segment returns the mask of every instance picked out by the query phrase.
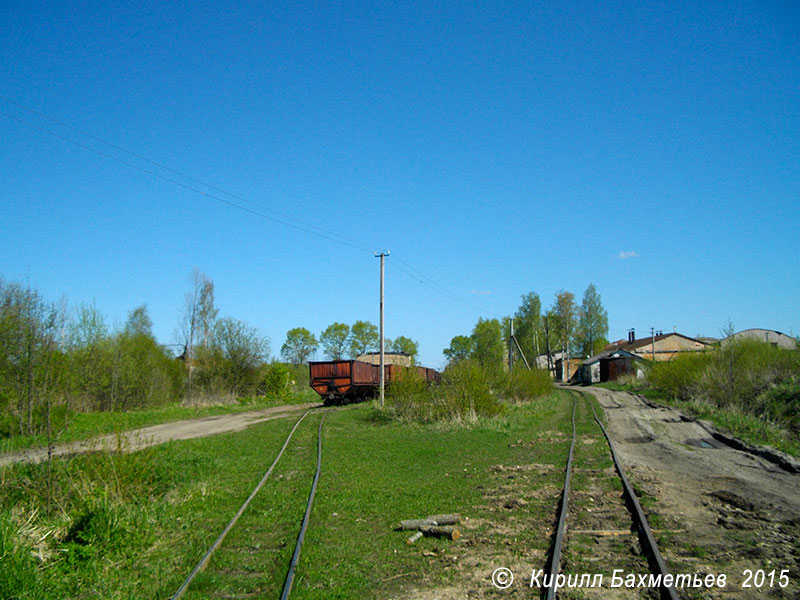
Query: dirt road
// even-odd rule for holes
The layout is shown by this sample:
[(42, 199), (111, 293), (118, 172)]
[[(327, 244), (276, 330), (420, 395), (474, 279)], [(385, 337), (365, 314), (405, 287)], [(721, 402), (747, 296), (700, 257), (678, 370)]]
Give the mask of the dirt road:
[[(694, 590), (703, 598), (800, 598), (800, 474), (790, 472), (763, 458), (733, 448), (716, 440), (704, 426), (685, 417), (677, 410), (654, 406), (631, 394), (598, 388), (584, 388), (598, 399), (607, 416), (609, 433), (629, 475), (643, 493), (655, 499), (649, 510), (657, 515), (648, 517), (660, 529), (677, 531), (665, 543), (662, 552), (673, 573), (727, 574), (726, 589)], [(764, 571), (765, 578), (751, 578), (746, 588), (746, 569)], [(786, 568), (789, 587), (781, 588), (777, 580)], [(769, 573), (775, 572), (771, 588)]]
[[(273, 407), (261, 410), (171, 422), (123, 432), (118, 436), (114, 434), (105, 435), (87, 440), (55, 445), (53, 449), (53, 457), (71, 455), (93, 450), (122, 447), (129, 451), (140, 449), (173, 440), (182, 440), (241, 430), (254, 424), (287, 416), (322, 404), (299, 404)], [(0, 466), (20, 462), (37, 463), (47, 460), (47, 448), (36, 448), (28, 450), (8, 453), (0, 455)]]

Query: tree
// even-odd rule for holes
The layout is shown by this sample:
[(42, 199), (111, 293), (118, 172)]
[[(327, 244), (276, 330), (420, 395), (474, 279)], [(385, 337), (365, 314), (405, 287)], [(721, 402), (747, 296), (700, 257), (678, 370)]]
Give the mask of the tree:
[(448, 358), (449, 363), (454, 364), (470, 357), (474, 348), (474, 341), (472, 337), (460, 335), (452, 338), (449, 347), (443, 350), (443, 354)]
[(608, 318), (607, 311), (603, 308), (600, 297), (594, 285), (590, 283), (584, 293), (581, 305), (579, 309), (578, 344), (581, 350), (582, 356), (592, 356), (596, 350), (595, 343), (608, 335)]
[(192, 363), (195, 353), (195, 346), (199, 336), (202, 346), (207, 346), (218, 312), (214, 305), (214, 283), (196, 267), (189, 278), (190, 288), (184, 295), (184, 305), (181, 324), (180, 325), (184, 352), (183, 356), (188, 370), (188, 382), (190, 389), (192, 385)]
[(538, 295), (534, 291), (522, 296), (522, 302), (514, 317), (514, 322), (515, 336), (528, 360), (532, 362), (534, 358), (542, 353), (541, 346), (543, 346), (541, 320), (541, 301)]
[[(46, 424), (49, 437), (51, 399), (55, 388), (57, 375), (56, 364), (61, 356), (58, 348), (57, 337), (64, 317), (56, 306), (46, 303), (37, 291), (13, 283), (7, 285), (0, 279), (0, 410), (16, 413), (20, 434), (33, 434), (42, 430), (42, 426)], [(9, 405), (5, 406), (4, 395)]]
[(350, 333), (350, 327), (346, 324), (335, 322), (325, 329), (320, 336), (319, 340), (327, 355), (334, 360), (339, 360), (344, 357), (347, 346)]
[(352, 357), (356, 357), (376, 349), (380, 342), (379, 329), (373, 324), (366, 321), (356, 321), (352, 326), (350, 332), (350, 352)]
[(488, 370), (498, 371), (502, 369), (504, 352), (504, 347), (502, 339), (502, 331), (500, 322), (496, 319), (487, 319), (479, 318), (478, 322), (475, 326), (472, 333), (473, 345), (473, 349), (470, 358), (474, 359)]
[(403, 336), (398, 336), (390, 346), (393, 352), (402, 352), (411, 356), (412, 363), (416, 362), (416, 357), (418, 353), (418, 343), (410, 338)]
[(308, 329), (301, 327), (290, 329), (287, 333), (286, 341), (281, 348), (281, 356), (288, 362), (294, 365), (299, 365), (305, 363), (309, 357), (318, 349), (318, 343), (316, 338)]
[(250, 387), (255, 386), (258, 373), (258, 368), (269, 353), (270, 347), (269, 339), (261, 336), (256, 329), (232, 317), (225, 317), (216, 321), (210, 337), (208, 347), (204, 347), (198, 357), (201, 371), (201, 379), (208, 384), (217, 385), (221, 384), (233, 393), (246, 393)]
[(577, 319), (577, 308), (574, 301), (574, 294), (563, 290), (557, 293), (553, 307), (557, 337), (561, 343), (562, 348), (568, 355), (572, 349)]
[(152, 337), (152, 321), (149, 316), (146, 303), (133, 309), (129, 314), (123, 331), (128, 336), (142, 335)]

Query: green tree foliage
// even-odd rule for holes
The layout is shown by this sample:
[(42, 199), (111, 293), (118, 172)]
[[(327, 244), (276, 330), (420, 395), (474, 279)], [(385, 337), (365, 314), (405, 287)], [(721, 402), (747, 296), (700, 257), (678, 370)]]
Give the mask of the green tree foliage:
[(542, 335), (541, 300), (536, 292), (531, 292), (522, 296), (522, 302), (514, 316), (514, 322), (515, 336), (527, 359), (532, 362), (536, 356), (544, 353), (543, 347), (544, 343)]
[(474, 360), (489, 372), (502, 370), (503, 365), (504, 347), (502, 336), (501, 323), (496, 319), (486, 319), (480, 318), (472, 331), (473, 348), (470, 357)]
[(181, 393), (183, 373), (180, 365), (165, 348), (157, 343), (151, 332), (151, 320), (144, 304), (132, 310), (121, 333), (109, 334), (102, 314), (93, 306), (84, 305), (79, 307), (76, 319), (72, 324), (68, 356), (70, 368), (70, 394), (75, 408), (82, 410), (127, 410), (135, 408), (161, 405), (177, 399)]
[(135, 336), (136, 335), (143, 335), (152, 337), (152, 321), (149, 316), (147, 309), (147, 305), (143, 304), (130, 312), (123, 331), (127, 335)]
[(46, 303), (37, 291), (14, 283), (7, 284), (0, 279), (0, 410), (3, 416), (3, 427), (8, 435), (15, 429), (21, 434), (41, 433), (48, 418), (51, 401), (61, 382), (63, 355), (58, 347), (57, 338), (63, 326), (63, 316), (56, 306)]
[(245, 395), (252, 392), (257, 384), (259, 368), (270, 351), (269, 339), (261, 336), (256, 329), (232, 317), (224, 317), (216, 321), (207, 347), (199, 350), (197, 358), (198, 366), (197, 380), (208, 390), (218, 392), (227, 391), (239, 395)]
[(574, 343), (577, 320), (577, 309), (574, 299), (574, 295), (570, 292), (562, 290), (557, 293), (552, 310), (552, 314), (555, 318), (554, 323), (555, 339), (557, 340), (560, 347), (569, 353), (574, 350)]
[(347, 349), (350, 332), (350, 328), (347, 324), (335, 322), (325, 329), (320, 336), (320, 343), (329, 357), (334, 360), (339, 360), (345, 357), (345, 353)]
[(359, 320), (354, 323), (350, 330), (350, 355), (354, 358), (365, 353), (376, 350), (380, 342), (379, 331), (375, 325), (369, 322)]
[(449, 347), (443, 350), (443, 354), (447, 357), (450, 364), (456, 363), (469, 358), (473, 352), (474, 348), (474, 339), (470, 336), (459, 335), (452, 338)]
[(277, 399), (285, 399), (291, 394), (292, 374), (289, 368), (285, 364), (274, 362), (266, 367), (260, 386), (259, 392), (264, 395), (270, 396)]
[(387, 347), (390, 347), (392, 351), (405, 353), (411, 356), (412, 364), (416, 362), (416, 357), (418, 353), (418, 343), (410, 338), (403, 336), (399, 336)]
[(308, 329), (301, 327), (291, 329), (287, 333), (286, 340), (281, 349), (281, 356), (288, 362), (294, 365), (299, 365), (305, 363), (308, 359), (318, 349), (318, 343), (316, 337)]
[(603, 308), (600, 296), (593, 284), (589, 284), (584, 293), (581, 305), (578, 311), (578, 318), (577, 343), (582, 356), (592, 356), (595, 352), (595, 343), (608, 335), (608, 318), (607, 311)]

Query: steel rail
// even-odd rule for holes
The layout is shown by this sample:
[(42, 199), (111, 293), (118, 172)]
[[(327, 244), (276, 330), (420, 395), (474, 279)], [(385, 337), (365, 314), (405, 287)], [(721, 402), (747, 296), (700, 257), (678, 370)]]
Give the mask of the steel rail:
[(555, 588), (554, 584), (555, 578), (559, 571), (560, 565), (560, 556), (566, 521), (566, 517), (568, 510), (568, 500), (576, 436), (575, 415), (577, 403), (577, 398), (573, 396), (572, 423), (572, 438), (565, 473), (565, 479), (560, 506), (558, 522), (552, 550), (550, 558), (549, 568), (551, 585), (546, 588), (545, 597), (548, 600), (553, 600), (555, 597)]
[(321, 469), (322, 445), (322, 429), (325, 418), (325, 414), (323, 414), (318, 431), (318, 451), (316, 472), (313, 481), (300, 531), (290, 566), (281, 596), (281, 600), (287, 600), (290, 594), (296, 569), (308, 524)]
[(176, 592), (171, 598), (171, 600), (176, 600), (180, 598), (189, 586), (196, 575), (206, 564), (215, 550), (216, 550), (252, 500), (267, 480), (277, 464), (287, 447), (293, 435), (303, 420), (312, 411), (309, 409), (299, 418), (290, 432), (274, 461), (253, 491), (243, 504), (236, 514), (227, 525), (209, 549)]
[[(636, 495), (628, 481), (611, 439), (596, 413), (593, 405), (589, 398), (584, 396), (592, 411), (595, 421), (600, 427), (610, 448), (615, 467), (622, 481), (626, 498), (632, 507), (635, 521), (640, 533), (640, 541), (648, 557), (650, 568), (662, 576), (661, 581), (669, 573), (658, 548), (657, 543)], [(677, 592), (673, 586), (661, 585), (660, 592), (662, 600), (678, 600)]]

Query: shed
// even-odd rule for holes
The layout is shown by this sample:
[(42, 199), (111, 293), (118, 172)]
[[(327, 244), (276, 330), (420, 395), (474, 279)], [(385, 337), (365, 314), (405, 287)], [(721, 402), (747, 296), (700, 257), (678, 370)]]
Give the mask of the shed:
[(637, 373), (635, 362), (642, 359), (629, 351), (623, 350), (606, 350), (586, 359), (581, 362), (573, 380), (584, 385), (615, 380), (621, 375)]

